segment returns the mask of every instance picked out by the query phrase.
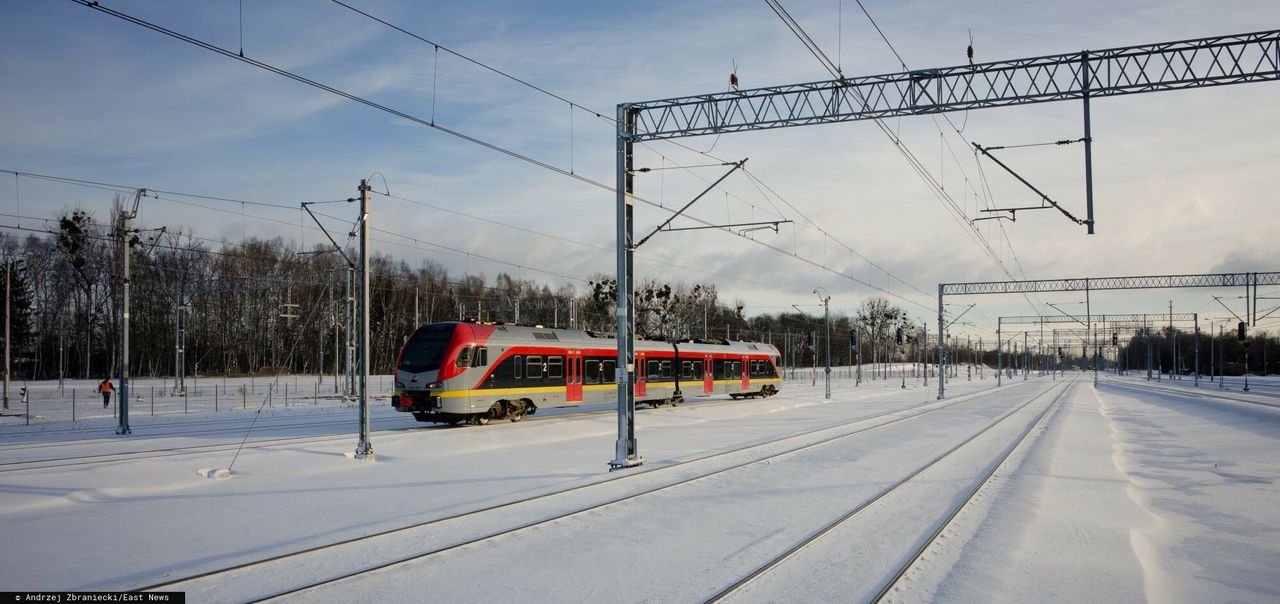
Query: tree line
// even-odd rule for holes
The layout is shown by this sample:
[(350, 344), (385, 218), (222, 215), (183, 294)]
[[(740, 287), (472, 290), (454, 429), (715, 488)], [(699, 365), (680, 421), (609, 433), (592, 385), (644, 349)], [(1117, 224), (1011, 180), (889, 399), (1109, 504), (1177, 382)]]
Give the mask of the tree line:
[[(321, 244), (306, 250), (281, 238), (250, 238), (237, 242), (206, 240), (186, 228), (130, 232), (130, 365), (133, 376), (209, 375), (342, 373), (348, 355), (354, 251)], [(57, 232), (19, 237), (0, 233), (0, 251), (8, 281), (9, 306), (0, 304), (0, 316), (8, 315), (14, 377), (30, 379), (115, 377), (119, 370), (122, 246), (116, 223), (125, 199), (117, 198), (113, 212), (105, 220), (79, 208), (56, 215)], [(716, 285), (675, 283), (650, 278), (636, 284), (635, 312), (637, 337), (662, 340), (725, 339), (764, 341), (779, 347), (788, 366), (824, 364), (829, 343), (832, 365), (843, 366), (857, 362), (884, 368), (888, 362), (934, 361), (936, 333), (926, 340), (920, 322), (911, 322), (905, 310), (882, 298), (867, 298), (854, 314), (831, 313), (829, 338), (821, 309), (745, 316), (745, 300), (723, 301)], [(441, 264), (428, 260), (415, 267), (392, 256), (374, 252), (370, 260), (370, 371), (390, 374), (403, 340), (421, 324), (449, 320), (472, 320), (583, 329), (607, 336), (615, 332), (616, 283), (609, 275), (595, 275), (584, 284), (568, 283), (555, 287), (500, 272), (490, 284), (484, 275), (452, 275)], [(993, 345), (981, 352), (972, 341), (951, 348), (956, 362), (995, 362)]]

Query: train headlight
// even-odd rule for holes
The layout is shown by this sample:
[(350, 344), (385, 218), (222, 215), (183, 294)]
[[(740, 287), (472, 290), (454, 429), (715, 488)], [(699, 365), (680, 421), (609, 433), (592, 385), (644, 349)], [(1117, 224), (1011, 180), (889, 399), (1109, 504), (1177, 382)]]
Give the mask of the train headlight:
[(442, 383), (438, 381), (437, 382), (433, 382), (426, 385), (427, 390), (428, 389), (438, 389), (442, 388)]

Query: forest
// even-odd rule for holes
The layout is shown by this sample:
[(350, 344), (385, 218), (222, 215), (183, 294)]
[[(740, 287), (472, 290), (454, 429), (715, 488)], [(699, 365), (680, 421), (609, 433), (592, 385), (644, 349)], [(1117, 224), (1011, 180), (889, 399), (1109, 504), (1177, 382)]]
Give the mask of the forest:
[[(354, 279), (348, 259), (356, 259), (355, 250), (323, 245), (304, 250), (281, 238), (211, 241), (184, 229), (129, 232), (130, 268), (129, 347), (132, 376), (210, 375), (341, 374), (346, 366)], [(117, 220), (101, 220), (83, 209), (57, 216), (57, 233), (30, 234), (23, 239), (0, 233), (0, 257), (6, 277), (8, 305), (0, 305), (0, 314), (8, 319), (12, 376), (19, 379), (98, 378), (117, 375), (119, 368), (123, 255)], [(420, 324), (450, 320), (472, 320), (583, 329), (607, 336), (614, 334), (616, 283), (603, 273), (583, 283), (551, 286), (501, 273), (490, 282), (485, 275), (451, 275), (442, 265), (428, 260), (415, 268), (391, 256), (374, 253), (370, 259), (370, 372), (389, 374), (402, 342)], [(723, 301), (715, 285), (675, 283), (649, 279), (636, 283), (636, 330), (641, 339), (727, 339), (771, 342), (782, 351), (786, 366), (813, 366), (825, 363), (828, 335), (820, 305), (809, 311), (745, 316), (746, 300)], [(866, 298), (852, 316), (837, 311), (830, 316), (830, 357), (832, 366), (846, 366), (860, 360), (867, 371), (888, 371), (883, 362), (932, 362), (936, 354), (936, 332), (926, 341), (923, 325), (883, 297)], [(1170, 370), (1176, 353), (1193, 350), (1193, 334), (1163, 330), (1134, 337), (1104, 355), (1131, 368), (1145, 367), (1149, 344), (1153, 367)], [(949, 362), (997, 365), (994, 343), (965, 338), (948, 347)], [(1251, 372), (1260, 373), (1264, 355), (1270, 370), (1280, 364), (1278, 339), (1262, 333), (1251, 336)], [(1213, 338), (1228, 376), (1242, 373), (1244, 348), (1233, 331)], [(1067, 350), (1063, 362), (1072, 367), (1088, 366), (1081, 353)], [(1201, 341), (1202, 371), (1208, 373), (1209, 335)], [(1046, 358), (1029, 359), (1033, 367), (1052, 364), (1052, 351), (1038, 349)], [(1192, 356), (1178, 354), (1181, 369), (1188, 372)]]

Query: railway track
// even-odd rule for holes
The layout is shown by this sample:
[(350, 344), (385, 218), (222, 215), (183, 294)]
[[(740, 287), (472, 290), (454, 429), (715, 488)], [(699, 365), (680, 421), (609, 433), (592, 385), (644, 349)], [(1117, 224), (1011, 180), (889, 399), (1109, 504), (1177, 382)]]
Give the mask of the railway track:
[[(861, 417), (818, 428), (811, 428), (776, 438), (665, 465), (656, 464), (594, 482), (556, 490), (357, 537), (135, 588), (139, 590), (176, 590), (213, 596), (227, 585), (248, 586), (277, 585), (277, 591), (235, 594), (236, 599), (265, 599), (289, 597), (404, 564), (443, 555), (585, 513), (599, 510), (747, 467), (759, 465), (966, 403), (991, 392), (987, 391)], [(312, 575), (291, 585), (280, 585), (280, 578), (300, 568)], [(380, 560), (361, 563), (372, 549)], [(463, 525), (491, 527), (477, 533)], [(565, 500), (574, 502), (566, 511)]]
[[(719, 602), (739, 595), (753, 583), (784, 566), (802, 551), (829, 536), (838, 529), (950, 458), (969, 445), (1012, 418), (1021, 411), (1054, 391), (1052, 387), (1003, 415), (983, 429), (919, 466), (898, 481), (878, 492), (762, 565), (708, 598), (706, 602)], [(1017, 448), (1021, 446), (1057, 405), (1072, 386), (1072, 381), (1057, 387), (1057, 394), (1017, 436), (969, 489), (959, 494), (959, 502), (944, 512), (945, 518), (915, 547), (905, 554), (905, 561), (889, 574), (870, 601), (878, 602), (884, 599), (973, 498), (976, 494), (982, 490)]]
[[(1118, 386), (1142, 392), (1149, 392), (1153, 391), (1209, 400), (1223, 400), (1252, 405), (1275, 408), (1280, 408), (1280, 394), (1269, 392), (1255, 392), (1251, 389), (1248, 393), (1232, 390), (1219, 389), (1215, 386), (1207, 387), (1203, 385), (1199, 388), (1189, 387), (1173, 387), (1157, 385), (1149, 383), (1133, 383), (1128, 381), (1112, 378), (1103, 378), (1099, 381), (1111, 385)], [(1271, 399), (1270, 401), (1257, 399)], [(1245, 398), (1250, 396), (1254, 398)]]
[[(181, 446), (163, 446), (85, 455), (67, 455), (0, 462), (0, 473), (56, 468), (85, 466), (153, 458), (231, 451), (240, 446), (239, 438), (248, 428), (251, 418), (234, 421), (236, 425), (199, 430), (176, 431), (124, 439), (117, 437), (111, 438), (32, 443), (13, 443), (0, 446), (0, 454), (34, 450), (65, 449), (105, 443), (127, 446), (142, 442), (191, 437), (205, 437), (225, 434), (236, 438), (222, 442)], [(291, 418), (274, 417), (275, 422), (264, 425), (261, 421), (253, 430), (254, 434), (285, 430), (312, 430), (352, 426), (353, 418), (335, 419), (327, 415), (320, 421), (306, 421), (309, 417)], [(245, 447), (250, 449), (276, 446), (320, 443), (351, 439), (351, 433), (325, 433), (283, 437), (254, 438), (247, 441)], [(395, 413), (373, 418), (375, 424), (404, 424), (393, 427), (385, 427), (374, 431), (374, 436), (394, 433), (431, 430), (476, 429), (468, 426), (423, 425), (406, 414)], [(524, 422), (566, 421), (615, 414), (615, 409), (589, 410), (554, 409), (548, 414), (525, 417)], [(740, 400), (722, 399), (706, 399), (681, 404), (689, 407), (744, 403)], [(185, 425), (202, 426), (197, 422), (190, 422)], [(639, 413), (650, 411), (640, 408)]]

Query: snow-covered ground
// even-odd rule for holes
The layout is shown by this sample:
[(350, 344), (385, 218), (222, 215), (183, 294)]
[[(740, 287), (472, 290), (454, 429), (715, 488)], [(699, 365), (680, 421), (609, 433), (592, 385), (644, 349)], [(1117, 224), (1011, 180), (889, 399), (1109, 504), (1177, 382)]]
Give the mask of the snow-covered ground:
[[(156, 396), (132, 407), (132, 436), (114, 435), (115, 419), (79, 398), (75, 423), (56, 384), (32, 384), (32, 425), (16, 403), (0, 421), (0, 525), (7, 555), (0, 563), (0, 590), (130, 590), (316, 548), (308, 553), (160, 588), (187, 592), (192, 601), (241, 601), (269, 596), (338, 577), (352, 576), (288, 595), (288, 600), (507, 601), (704, 601), (855, 509), (862, 510), (727, 597), (740, 601), (862, 601), (874, 598), (1006, 452), (1008, 458), (885, 595), (892, 601), (1275, 601), (1280, 588), (1280, 379), (1251, 377), (1248, 394), (1231, 378), (1226, 385), (1102, 375), (1095, 390), (1092, 373), (1006, 379), (1003, 386), (961, 373), (938, 402), (935, 378), (854, 382), (838, 376), (827, 402), (820, 377), (788, 380), (779, 396), (761, 400), (716, 399), (637, 412), (638, 467), (609, 473), (618, 427), (612, 409), (543, 410), (522, 422), (450, 428), (416, 423), (378, 398), (373, 414), (375, 462), (353, 461), (358, 412), (314, 377), (272, 379), (270, 407), (263, 382), (201, 380), (186, 397)], [(231, 467), (229, 480), (206, 479), (199, 471)], [(91, 382), (74, 385), (91, 396)]]

